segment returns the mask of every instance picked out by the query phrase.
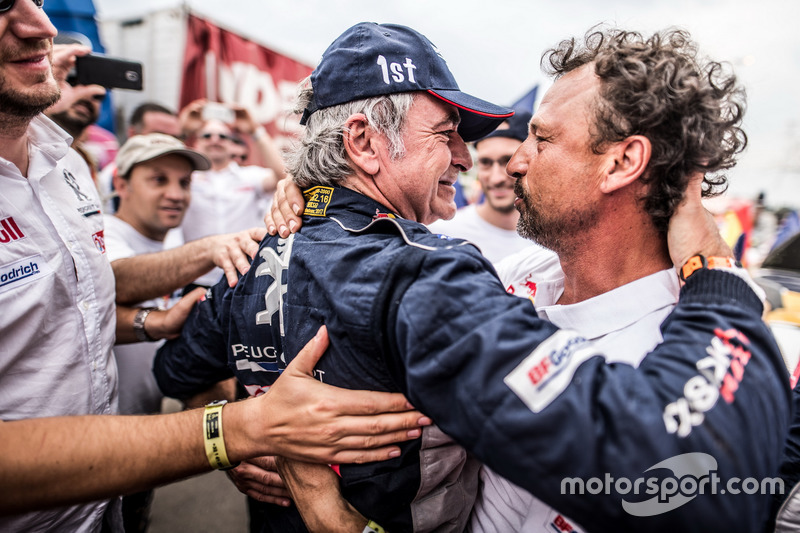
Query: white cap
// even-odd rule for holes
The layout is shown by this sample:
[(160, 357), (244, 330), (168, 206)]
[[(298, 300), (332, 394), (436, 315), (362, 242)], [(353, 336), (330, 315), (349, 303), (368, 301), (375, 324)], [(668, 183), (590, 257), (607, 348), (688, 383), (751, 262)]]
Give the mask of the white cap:
[(210, 161), (201, 153), (186, 147), (184, 143), (172, 136), (159, 133), (151, 133), (144, 135), (137, 135), (128, 139), (118, 152), (116, 158), (117, 171), (120, 176), (126, 176), (136, 164), (149, 161), (165, 155), (172, 154), (180, 155), (189, 160), (194, 170), (208, 170), (211, 166)]

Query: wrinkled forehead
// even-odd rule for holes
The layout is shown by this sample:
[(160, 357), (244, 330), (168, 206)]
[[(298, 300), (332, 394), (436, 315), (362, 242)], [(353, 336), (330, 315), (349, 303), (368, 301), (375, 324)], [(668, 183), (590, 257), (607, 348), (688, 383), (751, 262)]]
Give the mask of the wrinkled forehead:
[(594, 71), (594, 64), (590, 63), (572, 71), (557, 79), (554, 83), (548, 90), (542, 100), (540, 106), (567, 105), (591, 101), (598, 95), (600, 86), (600, 80)]
[(458, 109), (453, 105), (431, 96), (425, 93), (415, 93), (413, 102), (407, 118), (407, 126), (435, 129), (446, 127), (456, 129), (462, 120)]
[(595, 75), (593, 63), (589, 63), (558, 78), (546, 93), (531, 121), (531, 125), (540, 127), (549, 123), (555, 119), (563, 119), (567, 117), (576, 117), (582, 115), (588, 117), (599, 97), (600, 79)]

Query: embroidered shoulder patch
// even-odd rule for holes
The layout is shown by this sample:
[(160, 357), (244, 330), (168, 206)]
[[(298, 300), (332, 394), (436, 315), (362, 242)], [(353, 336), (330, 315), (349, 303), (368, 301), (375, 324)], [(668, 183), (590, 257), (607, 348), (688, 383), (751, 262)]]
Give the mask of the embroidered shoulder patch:
[(54, 272), (47, 262), (42, 256), (37, 254), (6, 265), (0, 265), (0, 293), (19, 287), (38, 280)]
[(304, 215), (322, 217), (326, 216), (327, 209), (332, 199), (333, 189), (332, 187), (316, 186), (302, 192), (306, 203)]
[(546, 407), (562, 393), (570, 383), (578, 366), (591, 357), (599, 354), (593, 349), (586, 339), (569, 330), (559, 330), (543, 342), (512, 371), (503, 379), (506, 384), (533, 412), (539, 412)]

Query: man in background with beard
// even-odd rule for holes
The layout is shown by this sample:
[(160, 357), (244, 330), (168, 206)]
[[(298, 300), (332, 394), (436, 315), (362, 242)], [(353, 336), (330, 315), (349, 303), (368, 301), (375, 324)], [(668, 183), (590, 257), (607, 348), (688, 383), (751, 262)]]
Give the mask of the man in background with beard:
[(514, 153), (526, 139), (531, 113), (518, 112), (489, 135), (475, 142), (477, 174), (477, 180), (484, 196), (480, 203), (466, 206), (458, 210), (451, 220), (439, 220), (427, 226), (433, 232), (464, 239), (476, 244), (486, 258), (495, 265), (506, 257), (527, 248), (535, 248), (545, 255), (553, 255), (532, 242), (520, 236), (515, 230), (520, 216), (514, 205), (516, 197), (513, 189), (515, 180), (506, 174), (505, 168)]

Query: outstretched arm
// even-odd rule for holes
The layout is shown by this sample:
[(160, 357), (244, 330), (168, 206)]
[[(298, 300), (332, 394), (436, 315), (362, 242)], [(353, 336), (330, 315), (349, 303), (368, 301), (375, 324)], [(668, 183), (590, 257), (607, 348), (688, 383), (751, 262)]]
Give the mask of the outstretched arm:
[(251, 136), (262, 158), (265, 167), (270, 169), (275, 173), (274, 180), (270, 180), (264, 184), (265, 192), (272, 192), (277, 182), (283, 180), (286, 176), (285, 165), (279, 149), (275, 141), (269, 134), (266, 129), (255, 121), (247, 108), (239, 105), (232, 105), (231, 107), (235, 113), (235, 122), (234, 126), (237, 131)]
[[(681, 480), (689, 473), (697, 480), (713, 475), (703, 467), (712, 465), (724, 491), (729, 480), (750, 478), (761, 480), (774, 476), (781, 457), (790, 412), (788, 381), (778, 348), (761, 318), (762, 304), (750, 285), (732, 269), (699, 269), (689, 276), (677, 306), (662, 326), (663, 341), (635, 368), (621, 363), (609, 364), (589, 340), (538, 319), (529, 302), (485, 287), (497, 281), (449, 267), (443, 254), (427, 254), (417, 272), (446, 272), (450, 283), (419, 279), (390, 299), (401, 303), (384, 314), (397, 320), (386, 325), (408, 377), (405, 390), (412, 403), (434, 419), (439, 427), (499, 473), (579, 523), (591, 524), (599, 530), (647, 531), (731, 529), (758, 530), (767, 516), (770, 495), (699, 492), (682, 502), (658, 482), (654, 493), (643, 483), (638, 494), (617, 492), (613, 484), (599, 494), (569, 493), (570, 486), (592, 480), (648, 480), (663, 472)], [(676, 268), (695, 254), (724, 257), (729, 253), (700, 205), (699, 193), (690, 193), (673, 221), (669, 240)], [(675, 470), (656, 465), (668, 460)], [(452, 301), (463, 303), (455, 313)], [(689, 453), (688, 464), (679, 457)]]
[(236, 233), (215, 235), (188, 242), (182, 246), (156, 253), (138, 255), (112, 261), (112, 267), (116, 280), (117, 304), (132, 304), (163, 296), (190, 283), (216, 266), (223, 268), (230, 287), (234, 286), (238, 280), (238, 273), (246, 273), (250, 266), (250, 260), (257, 252), (259, 244), (265, 233), (265, 228), (252, 228)]
[[(0, 432), (7, 460), (0, 462), (0, 485), (4, 487), (4, 496), (0, 501), (0, 514), (5, 515), (131, 493), (211, 469), (204, 447), (202, 410), (197, 409), (173, 414), (150, 416), (87, 416), (32, 419), (0, 423)], [(394, 443), (418, 437), (420, 426), (431, 422), (412, 409), (403, 395), (339, 389), (319, 382), (311, 376), (311, 371), (327, 346), (327, 333), (322, 329), (308, 347), (301, 352), (266, 395), (226, 405), (223, 410), (223, 432), (229, 459), (234, 462), (265, 455), (282, 455), (302, 460), (327, 463), (367, 462), (386, 459), (399, 455), (399, 449)]]
[[(153, 310), (146, 315), (143, 326), (146, 333), (153, 341), (178, 338), (184, 324), (195, 303), (201, 299), (206, 291), (202, 288), (196, 288), (181, 298), (174, 306), (167, 310)], [(136, 335), (134, 328), (134, 320), (141, 307), (129, 307), (116, 305), (116, 344), (122, 344), (142, 342)]]

